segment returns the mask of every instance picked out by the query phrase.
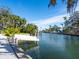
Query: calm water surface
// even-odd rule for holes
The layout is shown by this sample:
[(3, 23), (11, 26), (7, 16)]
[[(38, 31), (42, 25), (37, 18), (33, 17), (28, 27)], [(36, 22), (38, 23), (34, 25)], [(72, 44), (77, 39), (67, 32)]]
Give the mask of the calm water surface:
[(34, 59), (79, 59), (79, 37), (77, 36), (72, 36), (64, 35), (56, 34), (42, 33), (41, 35), (40, 33), (39, 39), (40, 39), (39, 43), (39, 47), (30, 51), (28, 54), (30, 54), (33, 58)]

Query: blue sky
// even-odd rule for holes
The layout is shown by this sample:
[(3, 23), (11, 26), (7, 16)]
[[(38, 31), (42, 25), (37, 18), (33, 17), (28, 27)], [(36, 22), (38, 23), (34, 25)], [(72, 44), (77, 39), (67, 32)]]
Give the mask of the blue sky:
[(12, 13), (20, 16), (24, 18), (26, 18), (26, 19), (28, 22), (37, 24), (41, 29), (41, 27), (44, 28), (49, 26), (47, 25), (52, 25), (57, 24), (55, 25), (61, 26), (59, 25), (63, 22), (62, 18), (63, 20), (62, 16), (63, 18), (66, 14), (67, 15), (66, 9), (66, 5), (64, 3), (63, 6), (61, 0), (58, 0), (57, 5), (54, 7), (52, 7), (48, 8), (48, 5), (50, 0), (0, 0), (0, 7), (4, 7), (2, 6), (6, 7), (10, 8), (10, 9)]

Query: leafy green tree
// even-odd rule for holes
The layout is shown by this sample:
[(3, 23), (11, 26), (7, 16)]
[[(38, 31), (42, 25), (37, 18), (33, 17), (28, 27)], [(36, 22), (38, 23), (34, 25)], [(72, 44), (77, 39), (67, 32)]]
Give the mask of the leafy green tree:
[[(74, 33), (78, 33), (79, 29), (79, 12), (77, 11), (75, 12), (70, 16), (69, 20), (66, 20), (65, 23), (65, 27), (64, 32), (66, 33), (70, 32)], [(67, 25), (72, 24), (69, 26)]]
[(63, 17), (66, 22), (67, 18), (66, 15), (65, 17)]
[(8, 36), (12, 36), (16, 33), (20, 33), (18, 32), (23, 33), (30, 33), (30, 35), (35, 35), (38, 31), (38, 27), (34, 24), (27, 24), (27, 22), (25, 18), (21, 18), (21, 17), (13, 14), (9, 12), (9, 10), (2, 8), (4, 9), (0, 9), (1, 10), (0, 13), (0, 26), (2, 29), (0, 30), (3, 30), (5, 34), (6, 35)]
[(29, 33), (31, 34), (29, 35), (35, 35), (38, 31), (38, 27), (34, 24), (28, 24), (26, 27), (26, 32)]
[(53, 26), (54, 31), (58, 32), (60, 29), (61, 28), (56, 25)]
[(11, 37), (15, 35), (13, 34), (20, 33), (20, 29), (19, 28), (15, 28), (11, 27), (12, 28), (7, 28), (4, 30), (4, 34), (7, 36)]
[(53, 26), (49, 25), (49, 28), (41, 31), (44, 32), (56, 32), (60, 31), (60, 27), (59, 27), (56, 25)]
[(0, 12), (0, 27), (3, 29), (5, 29), (9, 27), (13, 27), (16, 28), (20, 27), (21, 28), (27, 23), (26, 19), (20, 17), (9, 12), (9, 10), (3, 8), (3, 10), (1, 7)]

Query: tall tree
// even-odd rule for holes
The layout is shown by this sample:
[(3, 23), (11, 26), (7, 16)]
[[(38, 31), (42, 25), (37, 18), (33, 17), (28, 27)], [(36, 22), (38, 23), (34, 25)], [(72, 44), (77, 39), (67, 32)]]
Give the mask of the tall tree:
[[(70, 12), (74, 12), (77, 5), (78, 0), (62, 0), (62, 2), (66, 2), (67, 6), (67, 10), (70, 14)], [(49, 4), (48, 5), (49, 8), (52, 4), (54, 7), (57, 3), (57, 0), (50, 0)]]
[(26, 27), (26, 32), (29, 33), (31, 34), (29, 35), (35, 35), (37, 33), (38, 29), (38, 27), (34, 24), (28, 24)]
[(0, 27), (3, 29), (8, 27), (12, 27), (16, 28), (17, 27), (21, 27), (25, 25), (26, 23), (26, 19), (20, 17), (9, 12), (9, 10), (4, 8), (0, 8)]

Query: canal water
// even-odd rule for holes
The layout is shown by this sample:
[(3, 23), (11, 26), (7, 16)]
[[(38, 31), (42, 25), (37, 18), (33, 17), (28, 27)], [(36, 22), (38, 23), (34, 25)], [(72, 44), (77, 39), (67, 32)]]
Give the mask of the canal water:
[(45, 33), (41, 33), (39, 36), (40, 41), (39, 42), (39, 46), (35, 48), (29, 52), (27, 53), (30, 54), (33, 58), (34, 59), (79, 59), (79, 37), (77, 36), (73, 36), (63, 35), (57, 34)]

